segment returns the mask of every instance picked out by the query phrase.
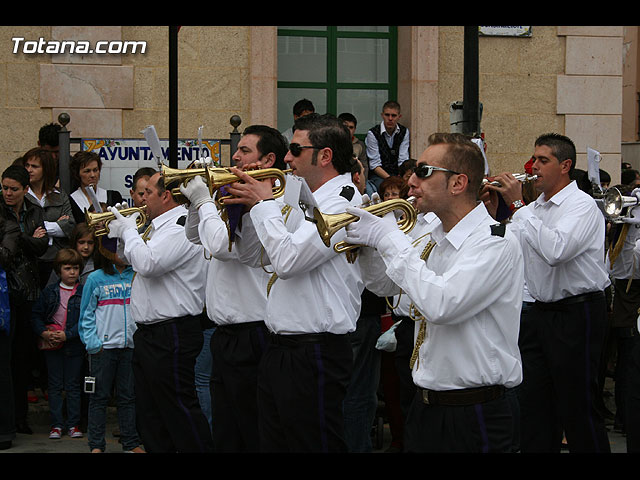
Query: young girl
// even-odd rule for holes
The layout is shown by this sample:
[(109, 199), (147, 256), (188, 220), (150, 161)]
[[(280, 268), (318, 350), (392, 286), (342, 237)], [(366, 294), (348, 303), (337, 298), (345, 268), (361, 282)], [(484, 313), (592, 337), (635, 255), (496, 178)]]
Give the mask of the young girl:
[(70, 246), (76, 250), (82, 256), (83, 262), (79, 282), (84, 285), (89, 274), (95, 270), (93, 255), (94, 253), (96, 239), (93, 232), (86, 223), (83, 222), (76, 225), (70, 237)]
[(111, 397), (112, 388), (115, 384), (117, 412), (120, 430), (120, 440), (125, 451), (141, 453), (140, 442), (135, 425), (136, 413), (132, 364), (133, 348), (133, 334), (136, 328), (135, 323), (130, 319), (129, 304), (133, 272), (132, 268), (110, 252), (104, 252), (103, 248), (97, 248), (94, 253), (95, 271), (88, 276), (83, 293), (81, 307), (80, 336), (90, 356), (89, 361), (90, 374), (95, 378), (95, 392), (89, 396), (88, 433), (89, 446), (92, 453), (100, 453), (105, 451), (105, 437), (107, 405)]
[(60, 279), (59, 283), (46, 286), (32, 310), (32, 324), (34, 331), (41, 337), (40, 348), (44, 350), (48, 373), (48, 392), (51, 417), (51, 428), (49, 439), (60, 439), (64, 423), (62, 390), (66, 392), (68, 434), (73, 438), (79, 438), (83, 436), (78, 426), (80, 421), (81, 407), (82, 370), (84, 355), (84, 349), (78, 335), (78, 324), (80, 312), (80, 304), (83, 287), (78, 282), (82, 258), (74, 249), (60, 249), (56, 255), (53, 267)]

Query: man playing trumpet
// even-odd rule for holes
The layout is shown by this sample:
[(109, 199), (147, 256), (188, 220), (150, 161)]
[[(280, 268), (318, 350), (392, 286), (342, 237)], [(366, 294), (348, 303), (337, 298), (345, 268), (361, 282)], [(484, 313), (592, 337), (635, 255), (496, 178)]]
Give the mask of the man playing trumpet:
[(594, 199), (579, 189), (570, 176), (576, 161), (576, 146), (567, 136), (546, 133), (535, 140), (532, 173), (537, 176), (534, 185), (540, 194), (536, 200), (524, 206), (521, 183), (510, 174), (501, 174), (496, 177), (500, 185), (486, 185), (487, 189), (500, 193), (513, 212), (509, 228), (518, 234), (525, 261), (525, 279), (528, 292), (536, 300), (528, 314), (522, 318), (519, 344), (523, 360), (524, 380), (518, 391), (521, 413), (521, 452), (560, 452), (563, 429), (571, 452), (609, 452), (610, 448), (602, 415), (594, 401), (601, 388), (598, 384), (598, 370), (606, 329), (606, 303), (604, 290), (610, 283), (604, 264), (605, 221)]
[(433, 212), (441, 222), (431, 230), (431, 240), (424, 249), (415, 249), (409, 237), (399, 231), (394, 214), (378, 217), (355, 207), (346, 210), (361, 218), (346, 227), (348, 242), (376, 248), (384, 261), (387, 275), (413, 301), (416, 323), (416, 341), (412, 374), (417, 390), (406, 419), (404, 445), (407, 452), (509, 452), (511, 447), (513, 424), (511, 408), (504, 391), (519, 384), (523, 377), (517, 342), (523, 286), (523, 259), (517, 239), (497, 225), (478, 198), (484, 167), (483, 155), (474, 143), (461, 134), (433, 134), (409, 181), (409, 195), (416, 198), (416, 208), (421, 212)]
[[(179, 189), (190, 202), (186, 231), (188, 239), (197, 244), (202, 244), (211, 256), (208, 269), (206, 292), (206, 309), (209, 319), (217, 326), (211, 338), (212, 368), (210, 384), (212, 403), (212, 432), (215, 452), (259, 452), (257, 401), (256, 397), (258, 364), (269, 342), (269, 335), (264, 322), (267, 299), (267, 286), (270, 276), (264, 268), (250, 267), (239, 262), (234, 240), (229, 250), (229, 238), (232, 222), (227, 223), (221, 217), (202, 178), (198, 176)], [(233, 157), (237, 167), (242, 169), (251, 165), (260, 168), (285, 168), (284, 158), (288, 149), (283, 136), (276, 130), (268, 126), (254, 125), (246, 128)], [(242, 229), (238, 228), (233, 231), (234, 238), (242, 237)], [(226, 205), (225, 209), (243, 207), (239, 205)], [(234, 214), (228, 211), (227, 216)]]
[[(242, 182), (230, 186), (228, 190), (235, 198), (226, 200), (224, 204), (241, 204), (249, 208), (249, 213), (243, 217), (242, 236), (237, 242), (237, 248), (244, 251), (242, 258), (247, 262), (270, 264), (276, 276), (268, 297), (265, 322), (271, 334), (271, 344), (263, 356), (258, 375), (258, 399), (261, 452), (345, 452), (342, 407), (351, 372), (352, 352), (347, 333), (354, 331), (360, 308), (360, 298), (363, 287), (357, 265), (349, 263), (345, 256), (324, 245), (314, 224), (306, 220), (303, 210), (296, 205), (284, 218), (280, 206), (273, 198), (271, 182), (256, 180), (236, 169), (232, 169)], [(285, 160), (296, 175), (305, 180), (320, 211), (331, 213), (343, 213), (347, 206), (361, 204), (361, 196), (351, 181), (352, 146), (349, 132), (341, 121), (332, 115), (311, 114), (296, 120), (294, 134)], [(334, 236), (333, 242), (344, 239), (344, 230)], [(287, 180), (287, 190), (293, 180)], [(253, 231), (253, 240), (248, 236)]]
[(185, 234), (186, 209), (176, 202), (170, 191), (165, 188), (162, 175), (159, 171), (150, 177), (145, 189), (146, 214), (151, 220), (151, 229), (146, 243), (139, 234), (136, 222), (137, 213), (124, 217), (114, 206), (110, 209), (116, 218), (109, 223), (109, 238), (118, 238), (124, 245), (123, 254), (136, 273), (131, 288), (131, 316), (137, 327), (134, 337), (135, 346), (133, 359), (136, 399), (136, 410), (139, 432), (146, 450), (151, 453), (196, 452), (210, 452), (212, 447), (209, 424), (200, 407), (195, 387), (194, 363), (203, 346), (202, 317), (205, 296), (206, 262), (202, 247), (189, 242)]

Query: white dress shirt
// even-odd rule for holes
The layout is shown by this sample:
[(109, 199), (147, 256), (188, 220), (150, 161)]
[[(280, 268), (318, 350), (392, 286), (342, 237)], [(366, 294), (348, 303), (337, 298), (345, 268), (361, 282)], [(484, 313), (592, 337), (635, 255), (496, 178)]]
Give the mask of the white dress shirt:
[(578, 189), (576, 182), (572, 182), (546, 201), (543, 194), (526, 206), (516, 210), (509, 225), (519, 237), (525, 260), (525, 276), (529, 294), (536, 300), (543, 302), (551, 302), (576, 295), (604, 290), (610, 283), (604, 262), (605, 223), (603, 215), (592, 197)]
[[(368, 131), (365, 141), (367, 156), (369, 160), (369, 169), (372, 170), (378, 167), (382, 166), (379, 151), (378, 141), (377, 140), (371, 131)], [(398, 166), (410, 158), (409, 155), (410, 139), (409, 130), (408, 127), (405, 136), (399, 147), (398, 160)], [(387, 132), (383, 121), (380, 125), (382, 136), (390, 147), (392, 147), (394, 138), (401, 128), (398, 125), (394, 131), (390, 136)]]
[[(378, 296), (385, 297), (395, 296), (392, 301), (394, 313), (399, 316), (410, 316), (410, 306), (412, 302), (408, 295), (401, 291), (400, 287), (386, 275), (386, 265), (380, 255), (375, 249), (363, 246), (360, 250), (360, 262), (361, 272), (366, 288)], [(431, 231), (441, 222), (433, 212), (418, 214), (414, 228), (407, 234), (414, 248), (421, 252), (431, 239)]]
[[(258, 238), (265, 250), (261, 260), (279, 275), (269, 292), (265, 322), (270, 331), (279, 334), (295, 334), (328, 332), (336, 334), (343, 334), (354, 331), (359, 313), (363, 286), (358, 265), (348, 263), (345, 254), (334, 253), (333, 245), (345, 237), (344, 228), (332, 237), (330, 247), (324, 246), (315, 224), (304, 219), (303, 212), (297, 208), (292, 210), (285, 221), (281, 211), (282, 205), (276, 201), (266, 201), (255, 205), (243, 219), (242, 237), (236, 241), (243, 262), (259, 266), (261, 254), (255, 248)], [(357, 206), (361, 204), (361, 197), (351, 180), (350, 173), (334, 177), (312, 193), (321, 213), (344, 213), (348, 206)], [(354, 189), (354, 195), (350, 201), (340, 194), (345, 185)]]
[[(89, 209), (92, 205), (80, 187), (73, 192), (70, 196), (82, 212)], [(103, 203), (107, 203), (107, 191), (100, 187), (96, 187), (96, 196), (99, 202)]]
[[(222, 220), (214, 203), (208, 201), (196, 211), (189, 209), (188, 225), (192, 224), (197, 226), (194, 232), (187, 227), (187, 235), (190, 241), (203, 245), (207, 254), (211, 256), (208, 266), (206, 293), (207, 316), (217, 325), (224, 325), (260, 321), (264, 321), (267, 301), (267, 285), (271, 276), (265, 269), (250, 267), (239, 262), (234, 242), (229, 252), (229, 237), (226, 223)], [(235, 237), (241, 239), (242, 231), (236, 228)]]
[(150, 239), (145, 243), (135, 228), (126, 230), (121, 237), (124, 243), (124, 253), (136, 274), (132, 283), (131, 296), (131, 313), (135, 323), (150, 324), (187, 315), (198, 315), (202, 313), (204, 305), (207, 264), (202, 246), (191, 243), (186, 237), (184, 226), (179, 223), (179, 218), (188, 214), (184, 206), (177, 206), (153, 219), (151, 225)]
[[(422, 251), (412, 246), (410, 238), (399, 230), (384, 237), (377, 247), (387, 265), (387, 275), (406, 292), (426, 320), (426, 336), (413, 369), (413, 383), (422, 388), (436, 390), (462, 389), (493, 385), (503, 385), (508, 388), (518, 385), (522, 380), (522, 366), (518, 343), (518, 339), (523, 290), (523, 258), (517, 239), (508, 231), (502, 236), (492, 234), (491, 228), (496, 222), (491, 218), (481, 202), (447, 233), (440, 222), (430, 233), (436, 245), (425, 262), (420, 257)], [(421, 323), (416, 322), (416, 335)]]

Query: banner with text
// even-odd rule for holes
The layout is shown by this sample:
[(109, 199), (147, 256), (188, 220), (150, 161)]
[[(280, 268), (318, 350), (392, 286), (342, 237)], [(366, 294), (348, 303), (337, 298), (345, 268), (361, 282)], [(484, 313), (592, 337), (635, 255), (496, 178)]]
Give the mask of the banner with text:
[[(130, 191), (134, 174), (141, 167), (151, 167), (159, 171), (158, 159), (154, 157), (145, 139), (81, 139), (80, 149), (86, 151), (94, 151), (101, 157), (102, 165), (99, 186), (105, 189), (118, 190), (125, 200), (131, 205)], [(178, 168), (185, 168), (194, 161), (201, 158), (211, 157), (216, 165), (220, 165), (220, 140), (202, 140), (202, 145), (199, 146), (197, 140), (178, 140)], [(165, 165), (169, 165), (168, 149), (169, 145), (169, 140), (160, 140), (163, 158), (161, 160)]]

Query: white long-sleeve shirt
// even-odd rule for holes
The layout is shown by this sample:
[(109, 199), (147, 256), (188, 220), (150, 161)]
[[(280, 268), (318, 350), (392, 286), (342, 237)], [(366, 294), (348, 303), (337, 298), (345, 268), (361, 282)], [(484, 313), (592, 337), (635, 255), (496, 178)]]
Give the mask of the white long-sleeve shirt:
[[(291, 211), (286, 221), (282, 214), (282, 203), (275, 201), (267, 201), (254, 206), (243, 219), (241, 238), (236, 240), (236, 246), (243, 251), (240, 256), (243, 262), (258, 266), (260, 261), (259, 247), (256, 251), (256, 243), (264, 248), (262, 259), (278, 276), (270, 291), (267, 303), (265, 323), (272, 332), (279, 334), (326, 333), (343, 334), (354, 331), (359, 313), (363, 286), (358, 265), (348, 263), (345, 255), (334, 252), (333, 245), (345, 237), (344, 228), (333, 236), (330, 247), (324, 246), (315, 224), (304, 219), (303, 212), (296, 208)], [(361, 205), (361, 197), (352, 182), (348, 173), (333, 178), (312, 193), (321, 213), (344, 213), (347, 206)], [(346, 185), (355, 191), (350, 201), (339, 194)]]
[[(202, 244), (210, 258), (208, 265), (206, 292), (206, 308), (208, 317), (217, 325), (239, 324), (249, 322), (264, 321), (267, 301), (267, 285), (271, 275), (261, 267), (250, 267), (239, 262), (234, 242), (229, 251), (229, 237), (226, 223), (221, 218), (217, 209), (213, 203), (207, 202), (196, 211), (190, 208), (187, 226), (194, 225), (195, 229), (187, 228), (187, 236), (192, 242)], [(235, 234), (238, 239), (242, 237), (242, 231), (237, 228)]]
[(182, 206), (177, 206), (153, 219), (150, 239), (145, 243), (135, 228), (127, 229), (122, 235), (125, 256), (136, 273), (131, 287), (131, 314), (134, 321), (141, 324), (150, 324), (183, 316), (201, 314), (204, 308), (205, 289), (207, 266), (203, 247), (190, 242), (187, 238), (181, 216), (186, 218), (187, 210)]
[[(425, 262), (420, 257), (422, 250), (413, 246), (410, 238), (399, 230), (385, 236), (377, 247), (387, 266), (386, 273), (409, 297), (426, 320), (426, 337), (419, 350), (419, 359), (413, 367), (413, 381), (419, 387), (434, 390), (461, 389), (492, 385), (517, 386), (522, 380), (522, 364), (517, 342), (518, 338), (523, 289), (523, 257), (517, 239), (508, 231), (502, 236), (492, 234), (491, 226), (497, 223), (489, 215), (484, 204), (480, 203), (447, 233), (439, 223), (430, 234), (436, 245)], [(421, 322), (416, 322), (416, 332)]]
[(577, 188), (577, 182), (573, 181), (546, 201), (543, 193), (533, 202), (517, 210), (514, 214), (508, 228), (517, 230), (525, 260), (525, 277), (529, 294), (536, 300), (543, 302), (551, 302), (580, 294), (604, 290), (610, 283), (604, 262), (605, 221), (602, 214), (592, 197)]

